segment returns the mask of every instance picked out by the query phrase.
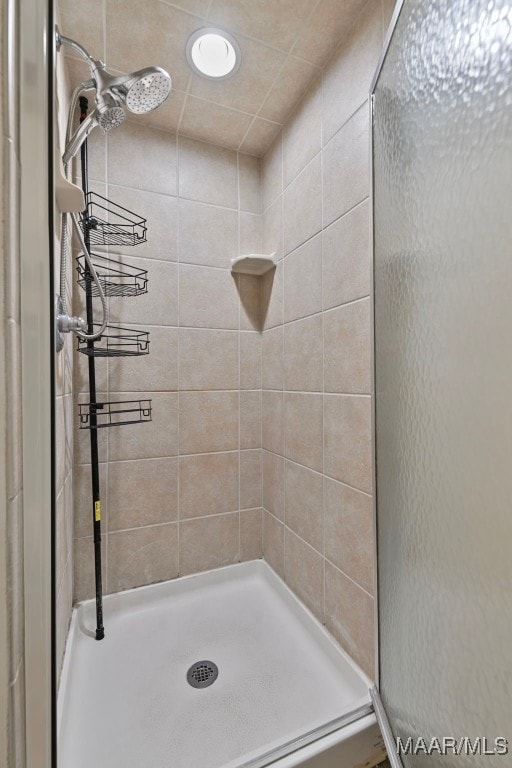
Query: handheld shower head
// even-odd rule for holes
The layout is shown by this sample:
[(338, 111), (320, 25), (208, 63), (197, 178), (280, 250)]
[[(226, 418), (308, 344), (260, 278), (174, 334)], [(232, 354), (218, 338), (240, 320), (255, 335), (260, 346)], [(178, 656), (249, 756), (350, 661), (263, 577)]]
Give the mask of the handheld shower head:
[(99, 126), (105, 133), (117, 127), (123, 123), (125, 119), (125, 114), (124, 109), (120, 106), (115, 105), (106, 108), (105, 110), (99, 113), (97, 118)]

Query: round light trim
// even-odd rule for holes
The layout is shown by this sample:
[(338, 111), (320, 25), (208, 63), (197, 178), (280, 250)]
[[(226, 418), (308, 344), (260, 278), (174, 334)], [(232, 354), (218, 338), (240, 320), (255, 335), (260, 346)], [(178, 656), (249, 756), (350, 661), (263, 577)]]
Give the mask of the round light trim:
[(215, 28), (202, 28), (192, 34), (187, 43), (186, 52), (188, 62), (194, 71), (203, 77), (215, 80), (220, 80), (231, 76), (239, 69), (241, 54), (240, 49), (236, 40), (228, 33)]

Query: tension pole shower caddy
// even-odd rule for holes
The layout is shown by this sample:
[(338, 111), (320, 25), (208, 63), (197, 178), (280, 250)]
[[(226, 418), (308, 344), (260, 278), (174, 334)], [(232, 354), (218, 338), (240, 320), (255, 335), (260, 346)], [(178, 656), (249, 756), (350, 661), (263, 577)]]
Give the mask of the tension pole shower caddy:
[[(102, 596), (101, 538), (101, 505), (99, 471), (98, 429), (151, 421), (151, 400), (112, 401), (104, 402), (98, 399), (96, 387), (96, 359), (102, 358), (145, 355), (149, 353), (149, 333), (110, 324), (96, 340), (78, 339), (78, 350), (88, 356), (89, 402), (79, 404), (80, 429), (89, 429), (90, 435), (93, 525), (94, 541), (96, 612), (96, 639), (101, 640), (104, 636)], [(80, 222), (85, 244), (106, 297), (132, 297), (147, 293), (147, 272), (100, 254), (91, 253), (91, 244), (106, 247), (133, 246), (146, 241), (146, 220), (107, 199), (88, 191), (88, 148), (86, 139), (81, 147), (81, 179), (86, 205)], [(95, 330), (93, 298), (99, 294), (86, 260), (83, 254), (77, 258), (78, 283), (85, 292), (86, 304), (87, 333), (92, 336)], [(87, 119), (88, 101), (83, 95), (79, 100), (81, 124)]]

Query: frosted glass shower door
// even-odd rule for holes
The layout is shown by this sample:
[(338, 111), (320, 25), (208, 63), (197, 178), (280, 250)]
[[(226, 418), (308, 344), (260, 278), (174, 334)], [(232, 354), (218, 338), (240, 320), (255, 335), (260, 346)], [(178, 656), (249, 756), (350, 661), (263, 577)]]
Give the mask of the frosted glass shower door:
[[(480, 743), (480, 753), (403, 756), (404, 766), (487, 767), (512, 765), (512, 4), (503, 0), (405, 0), (373, 91), (375, 393), (380, 692), (396, 738), (487, 738)], [(489, 752), (497, 737), (508, 738), (508, 755), (480, 754), (484, 743)]]

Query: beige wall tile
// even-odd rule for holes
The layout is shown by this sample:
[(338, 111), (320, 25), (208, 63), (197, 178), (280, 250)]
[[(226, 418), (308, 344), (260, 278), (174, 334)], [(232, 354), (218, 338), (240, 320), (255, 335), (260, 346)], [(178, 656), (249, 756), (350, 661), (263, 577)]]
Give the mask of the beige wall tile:
[(181, 326), (226, 329), (238, 329), (238, 296), (235, 282), (229, 270), (185, 265), (180, 265), (180, 283), (179, 288), (180, 302), (179, 313)]
[(243, 141), (240, 146), (238, 151), (259, 157), (263, 156), (269, 146), (280, 132), (282, 128), (281, 124), (256, 117)]
[(238, 179), (237, 156), (235, 152), (202, 142), (180, 137), (179, 142), (179, 191), (180, 197), (235, 209), (238, 207)]
[(272, 391), (263, 391), (262, 396), (262, 447), (274, 453), (283, 455), (284, 451), (284, 406), (283, 393)]
[[(75, 465), (73, 472), (73, 501), (74, 513), (73, 534), (75, 538), (92, 535), (93, 531), (93, 517), (92, 484), (91, 467), (89, 463), (82, 465)], [(99, 466), (100, 497), (102, 505), (102, 523), (104, 527), (108, 527), (107, 472), (107, 464), (102, 462)]]
[(241, 389), (260, 389), (262, 378), (262, 359), (261, 354), (262, 336), (256, 332), (242, 332), (239, 334), (240, 348), (240, 385)]
[(373, 560), (374, 556), (373, 539), (373, 506), (371, 497), (328, 478), (324, 478), (325, 551), (325, 556), (342, 571), (372, 595), (374, 590)]
[(259, 390), (255, 391), (240, 391), (240, 449), (252, 449), (261, 447), (262, 417), (262, 392)]
[(328, 562), (325, 562), (325, 619), (327, 628), (370, 678), (374, 678), (374, 650), (373, 646), (374, 630), (374, 599)]
[(283, 390), (283, 326), (278, 326), (264, 332), (262, 338), (262, 385), (264, 389)]
[(319, 66), (323, 66), (333, 48), (353, 22), (356, 17), (358, 10), (369, 0), (345, 0), (341, 2), (337, 0), (321, 0), (315, 8), (315, 17), (316, 23), (305, 25), (292, 51), (297, 55)]
[(370, 299), (368, 298), (329, 311), (324, 314), (324, 383), (325, 391), (334, 392), (371, 394), (370, 310)]
[[(73, 585), (73, 602), (78, 602), (95, 597), (94, 543), (92, 535), (84, 538), (78, 538), (74, 540), (73, 564), (74, 568)], [(107, 579), (106, 564), (107, 560), (106, 556), (107, 552), (106, 544), (108, 536), (102, 533), (101, 553), (102, 569), (102, 580), (103, 590), (106, 594), (109, 590)]]
[(241, 211), (249, 212), (255, 214), (261, 214), (262, 208), (261, 179), (261, 167), (262, 163), (260, 158), (256, 158), (249, 155), (239, 154), (238, 159), (239, 193), (239, 203)]
[(321, 315), (316, 315), (286, 325), (284, 331), (284, 356), (285, 378), (285, 390), (314, 391), (323, 391), (323, 340), (322, 335), (323, 319)]
[(179, 489), (180, 519), (200, 517), (238, 510), (239, 506), (239, 460), (238, 451), (229, 453), (215, 453), (192, 456), (181, 456), (179, 462)]
[(128, 111), (127, 120), (135, 122), (144, 122), (147, 126), (176, 133), (179, 125), (180, 118), (184, 104), (186, 94), (173, 87), (171, 91), (163, 104), (156, 109), (149, 113), (137, 115)]
[(316, 78), (308, 89), (303, 99), (292, 115), (284, 128), (283, 137), (283, 149), (284, 153), (283, 166), (284, 186), (286, 187), (305, 167), (320, 150), (322, 139), (322, 97), (321, 78)]
[(177, 173), (176, 138), (174, 134), (131, 122), (125, 122), (118, 131), (114, 130), (108, 137), (108, 183), (170, 195), (176, 195), (177, 191), (176, 181)]
[(268, 512), (263, 511), (263, 555), (266, 561), (282, 579), (284, 577), (284, 525)]
[(191, 390), (238, 389), (239, 380), (238, 333), (234, 331), (222, 331), (179, 328), (179, 385), (181, 390)]
[(240, 452), (240, 509), (249, 509), (262, 506), (262, 464), (261, 449), (255, 450), (244, 450)]
[(261, 323), (263, 328), (266, 329), (282, 324), (283, 320), (283, 278), (284, 272), (283, 261), (280, 261), (275, 269), (268, 272), (260, 278), (261, 302)]
[(114, 427), (109, 429), (109, 461), (148, 458), (170, 457), (178, 455), (178, 393), (140, 392), (117, 393), (113, 392), (110, 396), (112, 401), (147, 399), (152, 401), (152, 422), (125, 425), (118, 428)]
[(180, 397), (180, 453), (185, 454), (208, 453), (206, 452), (237, 450), (239, 438), (239, 392), (181, 392)]
[(59, 5), (60, 22), (62, 34), (78, 40), (94, 57), (103, 59), (105, 54), (105, 40), (103, 20), (103, 0), (92, 0), (85, 6), (81, 5), (77, 7), (73, 0), (60, 0)]
[(284, 460), (282, 457), (264, 450), (262, 453), (262, 474), (263, 496), (263, 507), (280, 520), (284, 522)]
[(285, 59), (285, 54), (265, 46), (253, 40), (246, 38), (238, 37), (237, 40), (241, 49), (240, 66), (235, 77), (229, 78), (222, 82), (222, 89), (218, 89), (219, 83), (193, 74), (189, 92), (193, 95), (201, 97), (228, 107), (234, 108), (253, 115), (266, 96), (276, 75)]
[(288, 56), (259, 113), (263, 117), (280, 123), (284, 120), (288, 121), (288, 116), (309, 84), (319, 73), (319, 69), (308, 62), (294, 56)]
[(240, 254), (262, 253), (262, 220), (261, 215), (240, 212), (239, 217), (239, 232), (240, 246), (239, 250)]
[(108, 491), (107, 495), (108, 527), (109, 532), (126, 529), (172, 522), (178, 519), (178, 500), (177, 496), (178, 478), (178, 458), (163, 458), (118, 462), (110, 462), (108, 466)]
[(311, 10), (310, 0), (282, 0), (278, 3), (272, 4), (266, 4), (263, 15), (259, 6), (249, 0), (214, 0), (209, 15), (209, 20), (222, 27), (253, 38), (283, 51), (288, 51), (292, 46), (294, 41), (302, 26), (308, 18)]
[(287, 528), (285, 528), (285, 579), (287, 583), (304, 603), (317, 617), (322, 623), (324, 620), (324, 558)]
[[(217, 146), (229, 148), (237, 147), (243, 139), (252, 122), (252, 115), (209, 101), (187, 94), (184, 110), (180, 125), (180, 134), (185, 136), (204, 141), (211, 141), (211, 123), (215, 123), (215, 142)], [(208, 114), (208, 120), (205, 120), (205, 114)]]
[(282, 258), (284, 253), (283, 246), (283, 228), (282, 197), (280, 196), (268, 207), (263, 215), (262, 222), (262, 244), (263, 252), (268, 255), (275, 254), (275, 258), (278, 260)]
[(170, 523), (164, 525), (150, 526), (108, 534), (108, 589), (110, 593), (122, 590), (175, 578), (178, 574), (178, 523)]
[[(149, 332), (149, 354), (108, 358), (109, 388), (114, 391), (147, 391), (148, 389), (160, 391), (176, 391), (178, 387), (178, 329), (165, 327), (151, 327), (141, 325), (132, 330), (139, 332)], [(140, 349), (145, 349), (146, 345), (143, 340), (140, 345)]]
[(327, 309), (370, 294), (370, 230), (368, 200), (364, 202), (330, 225), (322, 234), (323, 298), (323, 308)]
[(179, 204), (179, 258), (181, 263), (221, 267), (227, 269), (231, 266), (231, 259), (238, 255), (238, 215), (236, 211), (186, 200), (180, 199)]
[[(355, 24), (347, 35), (325, 69), (323, 81), (323, 140), (325, 145), (336, 132), (367, 99), (371, 82), (378, 63), (382, 47), (382, 7), (380, 2), (367, 2), (358, 17)], [(343, 98), (339, 97), (343, 92)]]
[(285, 393), (285, 456), (303, 465), (319, 471), (323, 470), (323, 459), (322, 436), (323, 425), (322, 416), (322, 395), (297, 393)]
[(119, 258), (122, 263), (134, 268), (147, 271), (147, 293), (137, 296), (132, 302), (125, 297), (113, 297), (109, 298), (110, 321), (114, 323), (125, 324), (129, 326), (140, 324), (167, 326), (178, 326), (178, 264), (148, 259), (140, 259), (123, 255)]
[[(135, 0), (107, 0), (106, 5), (107, 40), (106, 45), (106, 61), (109, 66), (124, 72), (131, 72), (146, 66), (157, 64), (165, 69), (171, 74), (174, 88), (185, 92), (191, 75), (185, 56), (178, 58), (172, 55), (173, 51), (179, 50), (183, 43), (198, 26), (198, 19), (193, 16), (165, 3), (159, 3), (153, 7), (151, 13), (141, 16), (140, 4)], [(131, 18), (132, 23), (119, 23), (120, 18), (126, 21)]]
[(321, 311), (322, 299), (322, 250), (321, 235), (319, 234), (286, 257), (284, 261), (284, 268), (285, 272), (284, 279), (285, 288), (284, 293), (284, 321), (288, 322)]
[[(80, 352), (76, 349), (77, 341), (74, 340), (73, 363), (73, 389), (75, 393), (83, 393), (87, 396), (82, 399), (88, 400), (89, 386), (89, 379), (88, 356)], [(107, 359), (98, 360), (96, 366), (96, 385), (97, 391), (106, 391), (108, 388), (108, 363)], [(81, 312), (80, 316), (84, 316), (86, 312)]]
[(286, 525), (320, 553), (323, 553), (324, 546), (323, 542), (324, 534), (323, 507), (323, 475), (291, 462), (285, 461), (285, 517)]
[(262, 185), (262, 210), (266, 211), (269, 206), (280, 196), (283, 190), (283, 144), (282, 133), (281, 130), (261, 161), (262, 165), (261, 181)]
[(244, 274), (238, 274), (233, 276), (234, 285), (235, 285), (239, 299), (240, 319), (240, 329), (247, 331), (260, 331), (262, 326), (261, 305), (261, 278), (257, 276)]
[(262, 558), (262, 508), (244, 510), (240, 512), (240, 561), (245, 561)]
[(184, 521), (180, 523), (180, 576), (231, 564), (239, 561), (239, 512), (234, 513)]
[(321, 230), (322, 226), (322, 183), (321, 158), (318, 154), (304, 169), (285, 190), (284, 195), (284, 249), (285, 255), (289, 253)]
[[(177, 213), (178, 203), (177, 199), (166, 194), (160, 194), (142, 189), (117, 186), (111, 183), (108, 189), (108, 196), (114, 203), (123, 207), (134, 213), (136, 217), (145, 218), (147, 222), (146, 242), (136, 243), (136, 258), (159, 259), (165, 261), (177, 261)], [(110, 245), (108, 249), (110, 254), (116, 254), (129, 255), (131, 250), (130, 246)], [(138, 178), (133, 177), (131, 186), (136, 187)], [(159, 136), (160, 132), (154, 132)]]
[(323, 155), (323, 205), (324, 227), (368, 197), (369, 189), (368, 126), (369, 122), (367, 102), (365, 103), (324, 148)]
[(325, 474), (364, 491), (372, 492), (372, 479), (371, 464), (372, 460), (371, 445), (371, 398), (362, 396), (340, 395), (325, 395), (324, 400), (324, 442)]

